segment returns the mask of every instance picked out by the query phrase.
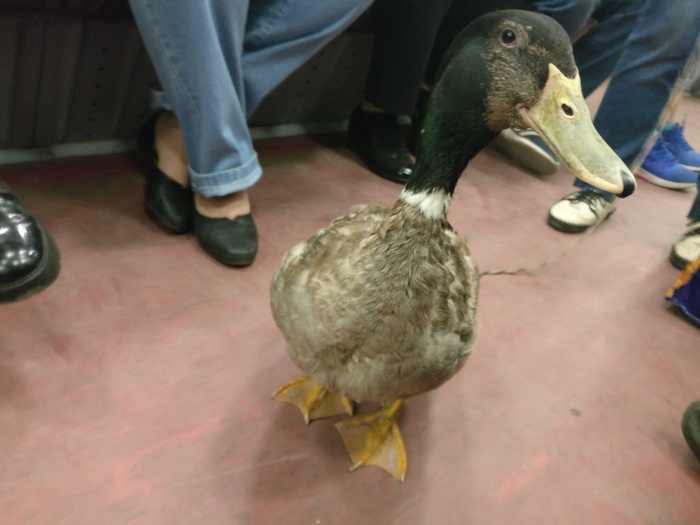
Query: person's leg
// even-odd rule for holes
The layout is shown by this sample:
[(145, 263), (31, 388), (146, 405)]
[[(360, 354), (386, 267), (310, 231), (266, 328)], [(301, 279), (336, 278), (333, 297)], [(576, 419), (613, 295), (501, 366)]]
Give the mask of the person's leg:
[[(627, 165), (636, 169), (642, 161), (641, 153), (645, 143), (654, 131), (680, 73), (691, 55), (700, 31), (700, 3), (693, 0), (681, 0), (671, 3), (660, 0), (647, 0), (637, 18), (637, 22), (611, 75), (610, 81), (595, 118), (594, 123), (600, 134)], [(697, 176), (680, 165), (662, 141), (658, 141), (645, 158), (645, 169), (640, 171), (645, 178), (653, 178), (655, 183), (673, 187), (684, 187), (694, 183)]]
[[(249, 2), (220, 0), (171, 2), (164, 0), (131, 0), (132, 12), (165, 93), (161, 102), (173, 109), (174, 114), (162, 113), (140, 134), (153, 140), (152, 155), (155, 166), (149, 164), (146, 185), (146, 206), (161, 224), (168, 227), (176, 221), (184, 227), (174, 231), (183, 232), (192, 227), (203, 250), (220, 262), (234, 267), (251, 264), (257, 252), (257, 232), (253, 223), (246, 189), (253, 185), (262, 174), (246, 123), (243, 78), (241, 60)], [(169, 179), (183, 183), (183, 177), (197, 195), (196, 199), (187, 189), (177, 188)], [(142, 151), (149, 148), (140, 139)]]
[(192, 1), (172, 3), (165, 0), (131, 0), (132, 8), (138, 25), (183, 134), (191, 178), (192, 189), (206, 197), (226, 195), (249, 188), (262, 174), (245, 120), (269, 92), (352, 22), (368, 5), (371, 1), (275, 0), (253, 2), (248, 11), (248, 2), (225, 0)]
[[(250, 205), (246, 190), (258, 180), (262, 173), (245, 119), (270, 91), (354, 20), (367, 6), (370, 0), (343, 0), (332, 2), (321, 0), (257, 0), (250, 8), (247, 1), (224, 0), (190, 1), (173, 3), (165, 0), (131, 0), (132, 10), (169, 102), (177, 118), (167, 127), (168, 122), (155, 123), (155, 157), (163, 179), (170, 177), (180, 180), (166, 170), (182, 171), (176, 160), (186, 158), (192, 191), (196, 192), (194, 222), (195, 233), (206, 252), (225, 264), (242, 265), (251, 263), (257, 249), (257, 233), (249, 215)], [(176, 137), (181, 133), (186, 154), (164, 155), (158, 146), (173, 147), (175, 140), (162, 144), (162, 137), (168, 130)], [(167, 169), (160, 162), (163, 156), (175, 160)], [(245, 254), (238, 254), (240, 246)]]
[(274, 88), (356, 20), (371, 4), (373, 0), (257, 0), (251, 2), (244, 43), (242, 63), (245, 87), (246, 115), (250, 116), (260, 103)]
[(375, 40), (364, 92), (364, 100), (386, 112), (401, 115), (410, 115), (413, 111), (438, 29), (446, 12), (453, 0), (377, 0), (374, 5)]
[(405, 183), (411, 173), (413, 164), (398, 121), (399, 116), (412, 114), (418, 98), (426, 67), (440, 23), (453, 0), (376, 0), (372, 9), (374, 33), (374, 42), (362, 99), (350, 115), (348, 125), (348, 140), (351, 148), (372, 172), (394, 182)]
[[(605, 79), (606, 64), (615, 53), (609, 53), (624, 35), (620, 33), (620, 28), (635, 19), (634, 29), (628, 33), (624, 46), (613, 69), (610, 82), (594, 119), (594, 123), (601, 136), (627, 165), (633, 167), (647, 139), (655, 128), (680, 72), (691, 54), (700, 29), (700, 4), (694, 0), (681, 0), (671, 3), (660, 0), (646, 0), (641, 4), (636, 0), (622, 3), (618, 0), (608, 0), (593, 15), (602, 17), (600, 24), (592, 29), (574, 48), (583, 83), (589, 92)], [(597, 225), (614, 211), (614, 197), (591, 187), (577, 180), (575, 184), (581, 191), (566, 197), (550, 208), (548, 223), (556, 229), (566, 232), (583, 232)], [(585, 44), (587, 61), (579, 64), (577, 50), (581, 50), (580, 44)], [(596, 57), (593, 48), (587, 47), (593, 42), (600, 47), (600, 57)], [(619, 12), (607, 11), (614, 7), (619, 8)], [(635, 14), (635, 6), (642, 10)]]
[(574, 56), (581, 78), (583, 96), (587, 97), (606, 80), (610, 77), (624, 49), (628, 39), (637, 26), (637, 19), (647, 0), (596, 0), (596, 7), (591, 16), (596, 22), (586, 33), (583, 37), (574, 44)]
[(199, 2), (187, 1), (173, 3), (166, 0), (130, 0), (136, 22), (166, 95), (162, 101), (171, 107), (177, 117), (167, 126), (156, 127), (156, 140), (171, 131), (174, 136), (182, 134), (193, 190), (207, 196), (223, 195), (250, 187), (258, 180), (262, 172), (252, 145), (246, 121), (243, 76), (241, 60), (249, 2), (212, 0)]
[(528, 0), (534, 11), (544, 14), (553, 18), (564, 28), (572, 39), (582, 30), (590, 19), (592, 14), (602, 0)]
[(655, 128), (675, 84), (695, 45), (700, 29), (700, 3), (695, 0), (676, 0), (672, 2), (661, 0), (646, 0), (645, 5), (612, 73), (610, 82), (595, 117), (594, 124), (603, 138), (629, 167), (636, 162), (645, 142)]
[[(236, 42), (239, 37), (235, 22), (229, 34), (219, 34), (220, 47), (229, 67), (229, 72), (238, 93), (244, 93), (242, 103), (243, 113), (233, 118), (231, 127), (226, 126), (227, 121), (216, 117), (223, 127), (215, 131), (217, 137), (230, 137), (236, 143), (240, 141), (246, 156), (239, 159), (220, 159), (220, 165), (214, 161), (222, 156), (219, 148), (206, 156), (212, 160), (199, 171), (190, 164), (194, 190), (206, 197), (231, 194), (248, 188), (254, 184), (262, 173), (257, 160), (245, 121), (271, 91), (346, 28), (366, 10), (372, 0), (338, 0), (331, 2), (324, 0), (258, 0), (250, 3), (241, 54), (236, 46), (228, 46), (227, 41)], [(232, 170), (225, 169), (230, 165), (238, 167)], [(226, 13), (236, 17), (236, 12)], [(203, 90), (202, 96), (209, 96)], [(224, 5), (231, 2), (224, 0)]]

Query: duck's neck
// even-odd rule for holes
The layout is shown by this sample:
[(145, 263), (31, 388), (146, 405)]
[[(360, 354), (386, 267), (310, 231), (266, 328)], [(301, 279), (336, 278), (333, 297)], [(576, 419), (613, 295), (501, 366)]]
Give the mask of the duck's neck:
[[(448, 100), (443, 101), (439, 99), (432, 101), (431, 107), (426, 119), (421, 149), (415, 168), (400, 197), (402, 201), (417, 207), (422, 214), (431, 219), (441, 220), (446, 217), (453, 192), (460, 177), (470, 160), (497, 135), (484, 124), (484, 111), (481, 106), (471, 107)], [(440, 94), (436, 92), (432, 98)]]

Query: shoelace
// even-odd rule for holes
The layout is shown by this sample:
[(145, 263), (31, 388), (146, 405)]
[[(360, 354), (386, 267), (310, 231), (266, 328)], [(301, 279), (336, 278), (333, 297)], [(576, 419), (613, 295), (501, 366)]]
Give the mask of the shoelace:
[[(582, 203), (586, 204), (594, 215), (597, 217), (599, 208), (604, 207), (606, 200), (603, 196), (596, 192), (591, 190), (584, 190), (565, 198), (573, 204)], [(599, 201), (605, 201), (601, 206)]]
[(676, 147), (683, 151), (687, 151), (692, 150), (694, 151), (685, 138), (683, 132), (684, 127), (678, 124), (674, 124), (671, 128), (665, 129), (663, 135), (665, 141), (669, 142), (673, 142), (674, 147)]
[(669, 164), (674, 164), (678, 162), (675, 156), (668, 147), (663, 136), (660, 136), (657, 141), (647, 155), (648, 159), (653, 162), (663, 162)]

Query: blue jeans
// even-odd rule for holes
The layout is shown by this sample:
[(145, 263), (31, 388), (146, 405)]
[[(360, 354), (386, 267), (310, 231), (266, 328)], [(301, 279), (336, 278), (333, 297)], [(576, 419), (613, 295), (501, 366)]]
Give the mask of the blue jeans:
[[(592, 16), (600, 21), (574, 47), (574, 55), (581, 74), (583, 94), (587, 96), (610, 75), (611, 79), (593, 123), (602, 137), (628, 166), (634, 167), (645, 142), (654, 130), (680, 72), (688, 60), (700, 32), (700, 2), (696, 0), (598, 0), (600, 6)], [(574, 184), (581, 189), (593, 189), (593, 187), (577, 179)], [(598, 191), (611, 201), (614, 195)]]
[(185, 141), (192, 189), (206, 197), (225, 195), (251, 187), (263, 174), (247, 127), (247, 119), (259, 104), (278, 84), (354, 21), (371, 4), (368, 0), (129, 0), (140, 32), (167, 97), (167, 104), (176, 114)]
[(549, 16), (555, 19), (566, 31), (572, 38), (582, 29), (591, 17), (594, 10), (600, 4), (600, 0), (529, 0), (530, 5), (535, 11)]

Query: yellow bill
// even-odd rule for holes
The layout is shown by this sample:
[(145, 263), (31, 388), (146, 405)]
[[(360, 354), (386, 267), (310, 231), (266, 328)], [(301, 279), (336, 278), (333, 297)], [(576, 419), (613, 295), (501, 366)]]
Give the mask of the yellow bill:
[(535, 130), (557, 155), (563, 164), (578, 178), (602, 190), (624, 197), (631, 195), (636, 188), (636, 181), (628, 168), (596, 131), (582, 93), (579, 74), (574, 79), (567, 78), (554, 64), (549, 64), (549, 76), (540, 101), (531, 108), (519, 107), (520, 115), (528, 126)]

